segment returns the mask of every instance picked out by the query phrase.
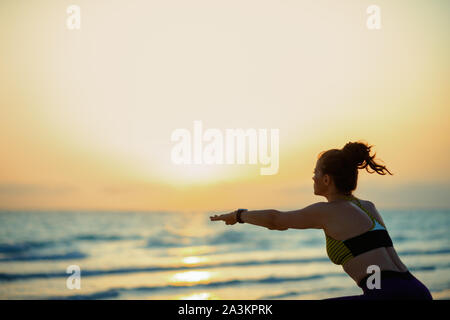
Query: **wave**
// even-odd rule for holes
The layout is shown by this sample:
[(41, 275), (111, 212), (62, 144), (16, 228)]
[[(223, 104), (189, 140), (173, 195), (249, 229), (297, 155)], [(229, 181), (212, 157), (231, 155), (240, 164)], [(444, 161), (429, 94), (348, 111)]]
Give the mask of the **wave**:
[[(326, 290), (323, 288), (318, 288), (320, 289), (316, 289), (301, 291), (288, 291), (280, 294), (274, 295), (270, 295), (262, 296), (256, 300), (264, 300), (277, 299), (281, 299), (301, 295), (314, 293), (323, 292)], [(341, 287), (331, 287), (326, 289), (327, 292), (333, 292), (338, 291), (344, 289)]]
[(120, 291), (115, 289), (111, 289), (106, 291), (98, 292), (88, 295), (77, 295), (66, 297), (50, 297), (46, 299), (50, 300), (99, 300), (116, 298), (120, 296)]
[[(113, 275), (122, 274), (147, 273), (171, 271), (178, 271), (198, 269), (223, 268), (226, 267), (240, 267), (266, 265), (296, 264), (315, 263), (321, 263), (328, 262), (328, 257), (314, 257), (310, 258), (288, 259), (254, 260), (237, 261), (190, 266), (179, 265), (165, 266), (135, 267), (107, 269), (82, 270), (80, 274), (84, 277), (89, 277)], [(67, 277), (67, 274), (63, 272), (51, 272), (49, 273), (0, 273), (0, 281), (11, 281), (35, 279), (41, 279)], [(426, 271), (444, 268), (449, 268), (450, 264), (441, 264), (443, 265), (419, 266), (408, 268), (412, 271)], [(78, 256), (82, 257), (83, 254), (74, 252), (65, 257), (61, 255), (61, 259), (73, 257), (74, 260)], [(437, 254), (450, 252), (450, 250), (442, 250), (426, 252), (426, 254)], [(423, 251), (410, 251), (409, 254), (423, 254)], [(59, 256), (55, 256), (54, 259), (58, 260)]]
[(77, 241), (95, 242), (100, 241), (111, 241), (134, 240), (138, 240), (143, 238), (137, 235), (126, 236), (118, 235), (86, 234), (82, 234), (71, 237), (56, 240), (32, 241), (27, 241), (15, 243), (0, 243), (0, 253), (7, 254), (7, 255), (14, 254), (22, 254), (31, 251), (31, 250), (42, 249), (59, 246), (60, 245), (67, 245)]
[(7, 254), (15, 254), (24, 252), (35, 249), (39, 249), (44, 248), (53, 243), (49, 241), (40, 241), (36, 242), (30, 241), (26, 241), (28, 242), (16, 243), (4, 243), (0, 244), (0, 253)]
[(411, 240), (412, 238), (402, 235), (398, 235), (396, 236), (392, 236), (392, 241), (395, 243), (401, 243), (406, 242)]
[(46, 299), (55, 300), (88, 300), (112, 298), (117, 298), (123, 293), (131, 292), (136, 293), (148, 293), (158, 291), (174, 290), (193, 289), (206, 289), (224, 287), (248, 285), (253, 285), (273, 283), (296, 282), (315, 280), (336, 276), (342, 277), (347, 275), (343, 273), (331, 273), (329, 274), (316, 274), (307, 276), (285, 277), (275, 277), (271, 276), (257, 279), (235, 279), (222, 281), (218, 281), (206, 283), (201, 283), (193, 285), (175, 285), (153, 286), (149, 286), (129, 288), (122, 287), (118, 288), (114, 288), (86, 295), (74, 295), (66, 297), (49, 297)]
[(208, 240), (208, 243), (214, 245), (224, 244), (237, 243), (241, 243), (246, 240), (248, 240), (248, 234), (243, 232), (239, 232), (231, 230), (228, 230), (213, 236)]
[(400, 257), (401, 256), (414, 255), (426, 255), (445, 254), (449, 254), (450, 252), (450, 248), (441, 248), (443, 249), (425, 250), (414, 250), (416, 249), (410, 250), (404, 250), (399, 252)]
[[(55, 300), (91, 300), (115, 298), (119, 298), (122, 294), (127, 293), (139, 294), (152, 293), (160, 291), (184, 290), (185, 289), (207, 289), (225, 287), (236, 287), (246, 285), (251, 285), (278, 284), (286, 282), (298, 282), (325, 279), (331, 277), (347, 277), (347, 274), (341, 272), (339, 273), (334, 273), (316, 274), (305, 276), (281, 277), (270, 276), (256, 279), (235, 279), (205, 283), (200, 283), (192, 285), (166, 285), (154, 286), (132, 287), (133, 288), (125, 287), (113, 288), (106, 290), (84, 295), (80, 295), (49, 297), (46, 299)], [(323, 289), (313, 289), (304, 291), (291, 291), (276, 295), (269, 295), (258, 298), (263, 300), (272, 299), (278, 299), (319, 292), (323, 292)], [(435, 266), (410, 267), (410, 271), (425, 271), (434, 270)], [(336, 287), (326, 288), (327, 291), (337, 291), (343, 289)]]
[(112, 235), (92, 234), (86, 234), (82, 235), (78, 235), (64, 241), (94, 241), (92, 242), (99, 241), (113, 241), (132, 240), (138, 240), (142, 238), (141, 236), (135, 235), (128, 236), (116, 235)]
[(75, 252), (71, 252), (63, 254), (45, 255), (27, 255), (11, 256), (4, 258), (0, 258), (0, 262), (4, 262), (25, 261), (51, 261), (64, 260), (83, 259), (87, 257), (87, 255), (83, 253), (76, 251)]
[[(327, 258), (317, 257), (318, 258), (295, 259), (258, 260), (253, 260), (228, 262), (213, 264), (207, 264), (199, 266), (162, 266), (140, 267), (136, 267), (112, 269), (81, 270), (81, 276), (84, 277), (100, 276), (120, 274), (142, 273), (171, 271), (179, 271), (197, 269), (217, 268), (226, 267), (247, 266), (266, 265), (287, 264), (291, 263), (296, 264), (318, 262), (323, 262), (328, 260)], [(67, 277), (67, 274), (62, 272), (52, 272), (48, 273), (28, 273), (22, 274), (0, 273), (0, 281), (9, 281), (33, 279), (46, 278), (52, 278)]]
[(317, 237), (313, 238), (303, 239), (298, 242), (299, 245), (310, 247), (319, 247), (324, 245), (325, 241), (323, 238), (320, 238)]
[(158, 234), (151, 237), (147, 242), (146, 248), (175, 247), (182, 247), (196, 245), (228, 245), (236, 243), (241, 243), (247, 240), (252, 240), (251, 244), (256, 244), (260, 241), (255, 241), (256, 239), (250, 237), (249, 233), (241, 232), (237, 232), (232, 230), (228, 230), (223, 232), (205, 237), (189, 237), (181, 236), (170, 231), (162, 232)]

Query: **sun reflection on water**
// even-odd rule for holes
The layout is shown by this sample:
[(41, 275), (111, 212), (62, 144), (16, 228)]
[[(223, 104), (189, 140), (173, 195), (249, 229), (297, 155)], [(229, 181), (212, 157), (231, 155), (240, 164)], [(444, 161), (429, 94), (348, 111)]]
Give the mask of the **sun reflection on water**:
[(212, 273), (208, 271), (187, 271), (185, 272), (181, 272), (177, 273), (172, 276), (171, 276), (169, 280), (170, 284), (179, 286), (188, 285), (192, 285), (200, 283), (208, 283), (212, 276)]
[(191, 247), (174, 248), (170, 248), (167, 250), (169, 255), (178, 256), (187, 256), (207, 254), (213, 253), (217, 249), (211, 246), (189, 246)]
[(182, 259), (181, 261), (183, 264), (192, 266), (202, 264), (200, 263), (208, 262), (210, 259), (206, 257), (190, 256)]
[(177, 299), (182, 300), (215, 300), (219, 299), (219, 297), (209, 292), (198, 292), (200, 293), (188, 294), (190, 295), (181, 296), (177, 297)]

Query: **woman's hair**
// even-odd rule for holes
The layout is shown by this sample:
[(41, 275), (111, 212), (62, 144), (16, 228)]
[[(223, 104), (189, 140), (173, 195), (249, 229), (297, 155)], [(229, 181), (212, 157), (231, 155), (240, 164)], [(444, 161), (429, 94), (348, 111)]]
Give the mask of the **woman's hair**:
[(323, 174), (327, 174), (331, 176), (338, 191), (339, 191), (345, 194), (349, 194), (356, 189), (358, 173), (358, 169), (366, 169), (370, 174), (375, 172), (381, 175), (385, 175), (386, 173), (393, 174), (384, 166), (379, 164), (374, 161), (375, 155), (371, 156), (370, 153), (372, 147), (362, 142), (349, 142), (341, 149), (332, 149), (319, 154), (319, 169)]

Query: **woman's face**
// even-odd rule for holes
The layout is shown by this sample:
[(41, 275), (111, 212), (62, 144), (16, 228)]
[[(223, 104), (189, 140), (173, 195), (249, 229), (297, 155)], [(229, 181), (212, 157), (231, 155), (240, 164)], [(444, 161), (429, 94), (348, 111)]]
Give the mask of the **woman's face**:
[(318, 160), (315, 167), (314, 171), (314, 175), (312, 178), (314, 182), (314, 194), (317, 195), (324, 195), (326, 192), (328, 187), (326, 183), (326, 178), (322, 173), (319, 168), (319, 160)]

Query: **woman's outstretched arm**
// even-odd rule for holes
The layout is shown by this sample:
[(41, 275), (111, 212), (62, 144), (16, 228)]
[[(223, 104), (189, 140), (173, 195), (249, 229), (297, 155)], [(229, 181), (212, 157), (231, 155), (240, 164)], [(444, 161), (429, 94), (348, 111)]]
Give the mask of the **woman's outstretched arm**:
[[(271, 230), (286, 230), (290, 228), (301, 229), (315, 228), (318, 229), (324, 229), (326, 221), (326, 209), (327, 203), (323, 202), (319, 202), (306, 207), (302, 209), (284, 212), (272, 209), (266, 210), (258, 210), (243, 212), (241, 214), (241, 219), (243, 222), (265, 227)], [(226, 224), (231, 225), (236, 224), (236, 211), (230, 213), (217, 216), (217, 215), (210, 217), (211, 221), (225, 221)]]
[(281, 230), (276, 228), (275, 220), (277, 216), (280, 212), (276, 210), (272, 209), (266, 210), (254, 210), (250, 211), (242, 212), (241, 216), (241, 220), (245, 223), (249, 223), (255, 225), (265, 227), (271, 230)]
[[(248, 223), (268, 228), (268, 229), (275, 230), (275, 223), (276, 215), (280, 212), (271, 208), (267, 210), (256, 210), (243, 212), (241, 215), (241, 219), (244, 223)], [(228, 225), (232, 225), (237, 222), (236, 218), (237, 210), (227, 214), (217, 215), (210, 217), (211, 221), (224, 221)]]
[(325, 229), (327, 221), (328, 221), (327, 214), (329, 212), (328, 203), (324, 202), (319, 202), (310, 205), (302, 209), (294, 210), (293, 211), (279, 212), (275, 219), (275, 225), (277, 229), (293, 228), (294, 229)]

